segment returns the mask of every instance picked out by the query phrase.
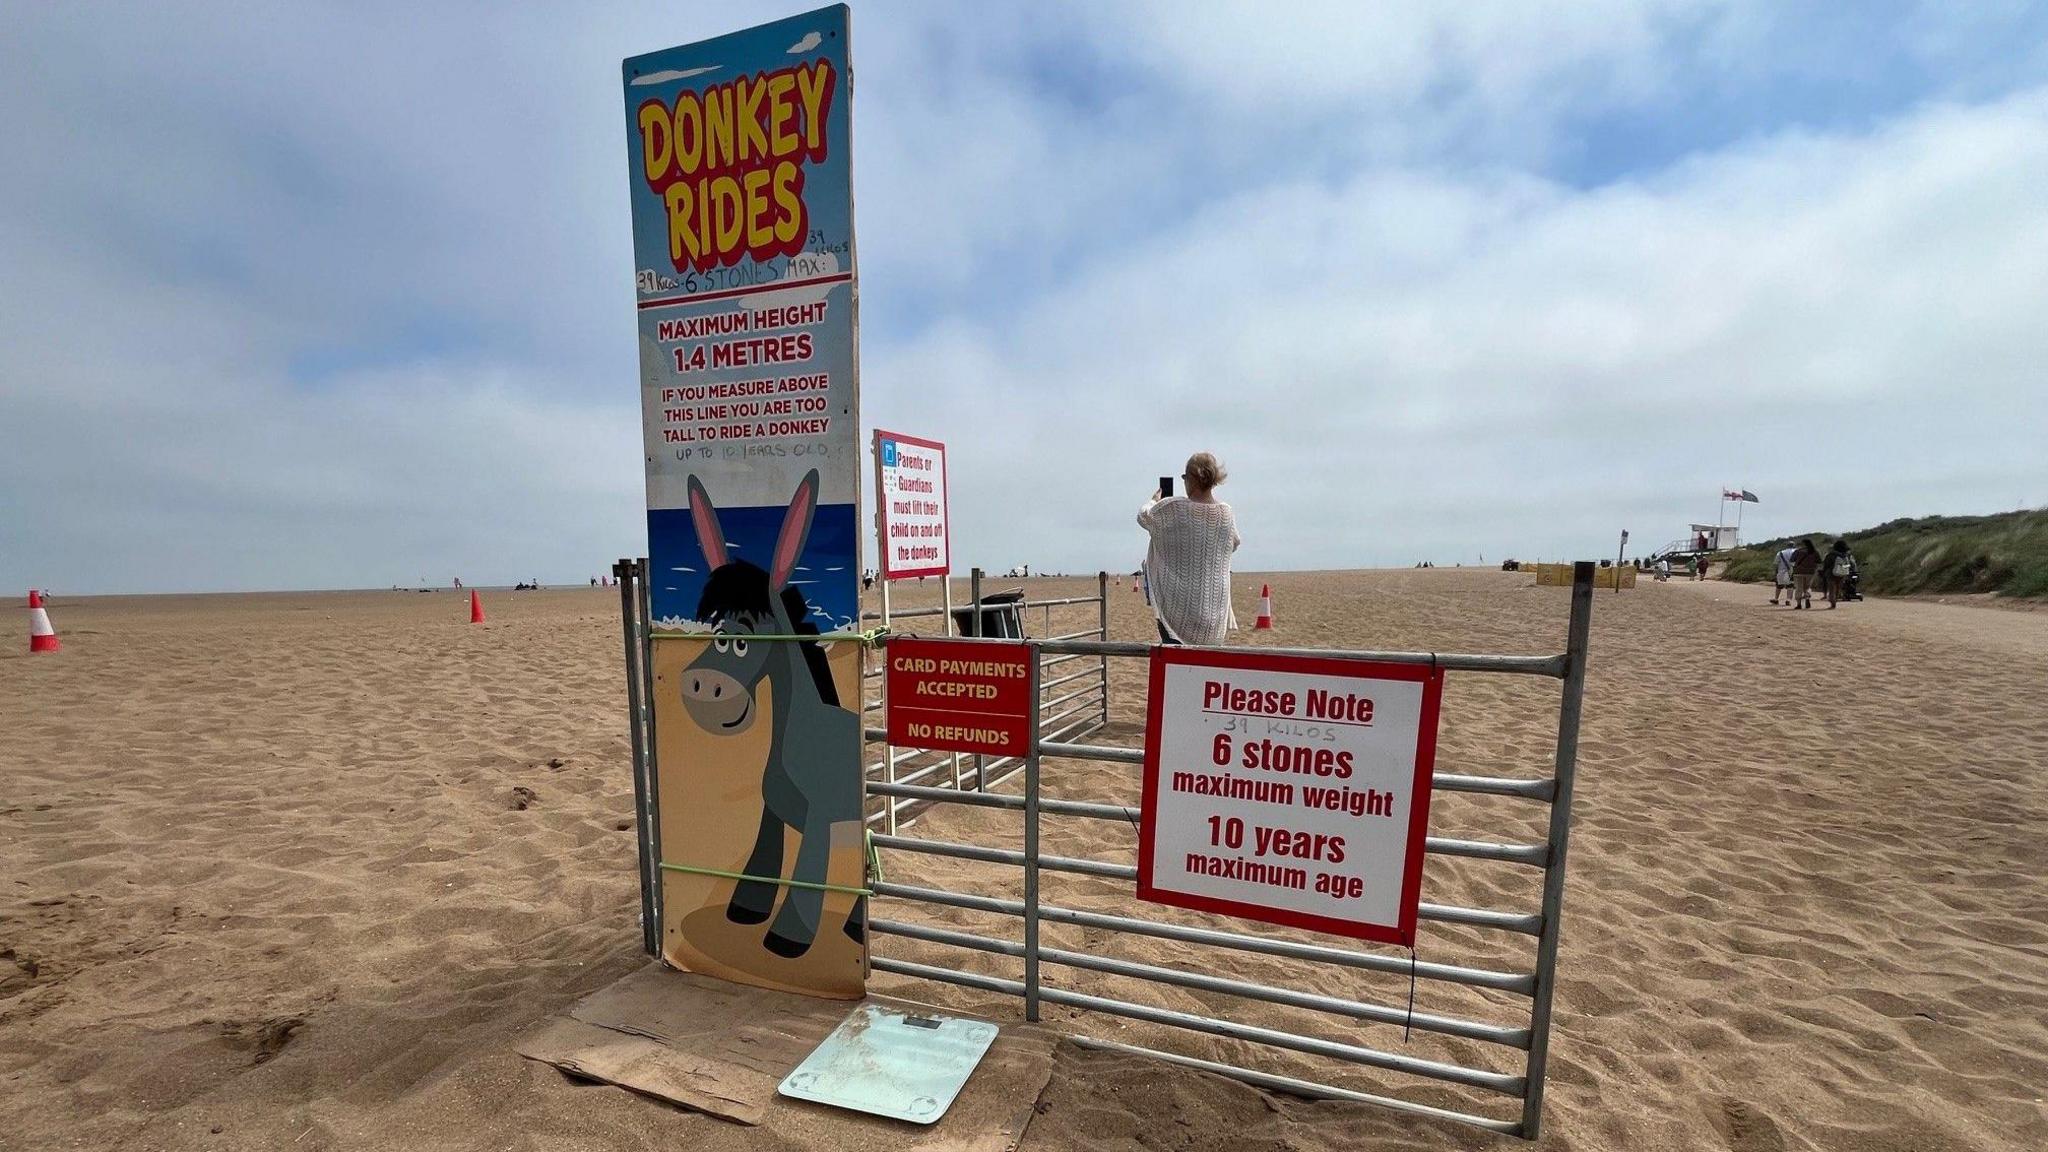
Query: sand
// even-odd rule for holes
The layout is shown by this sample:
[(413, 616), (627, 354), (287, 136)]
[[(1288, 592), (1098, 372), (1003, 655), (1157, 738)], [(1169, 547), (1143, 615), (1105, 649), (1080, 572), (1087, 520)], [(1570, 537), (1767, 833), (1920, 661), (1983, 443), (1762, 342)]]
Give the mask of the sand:
[[(511, 1052), (522, 1031), (641, 963), (615, 594), (577, 590), (485, 593), (491, 622), (475, 628), (453, 594), (362, 593), (53, 600), (62, 655), (0, 654), (0, 1148), (797, 1149), (818, 1143), (802, 1124), (745, 1129), (566, 1077)], [(1770, 610), (1767, 589), (1673, 583), (1599, 596), (1543, 1148), (1578, 1149), (2036, 1149), (2048, 1142), (2048, 616), (1911, 602), (1866, 602), (1829, 613)], [(1062, 1045), (1028, 1148), (1517, 1148), (1517, 1140), (1366, 1107), (1275, 1098), (1205, 1075)], [(1543, 652), (1561, 648), (1567, 594), (1506, 573), (1439, 571), (1274, 575), (1278, 643)], [(1549, 759), (1555, 684), (1453, 675), (1446, 686), (1441, 770), (1537, 775)], [(1508, 1049), (1048, 968), (1056, 983), (1426, 1056), (1519, 1071)], [(1399, 1003), (1407, 981), (1057, 928), (1047, 942)], [(1049, 1008), (1052, 1026), (1322, 1077), (1334, 1070), (1313, 1059)], [(1515, 865), (1432, 859), (1424, 899), (1516, 909), (1534, 906), (1535, 873)], [(1487, 839), (1534, 838), (1540, 813), (1507, 800), (1441, 795), (1436, 830)], [(1527, 939), (1429, 925), (1421, 958), (1509, 968), (1529, 963)], [(1017, 886), (1003, 868), (891, 853), (889, 878), (999, 894)], [(1110, 823), (1048, 820), (1046, 851), (1129, 861), (1134, 836)], [(1015, 844), (1014, 816), (954, 807), (932, 811), (908, 834)], [(1134, 797), (1135, 769), (1054, 762), (1047, 792), (1090, 800)], [(1343, 1082), (1509, 1114), (1509, 1102), (1390, 1075), (1336, 1071)], [(1514, 1023), (1516, 1001), (1422, 983), (1416, 1007)], [(1048, 900), (1129, 912), (1118, 882), (1048, 876)], [(881, 938), (878, 952), (1014, 976), (1014, 962)], [(1013, 1015), (1012, 1000), (878, 976), (877, 989)], [(1136, 742), (1140, 665), (1117, 666), (1110, 741)], [(885, 902), (878, 915), (1012, 931), (1015, 924)], [(1149, 625), (1137, 595), (1116, 594), (1111, 631), (1138, 639)], [(1255, 577), (1240, 580), (1240, 617), (1251, 620)], [(1083, 586), (1043, 579), (1033, 594)]]

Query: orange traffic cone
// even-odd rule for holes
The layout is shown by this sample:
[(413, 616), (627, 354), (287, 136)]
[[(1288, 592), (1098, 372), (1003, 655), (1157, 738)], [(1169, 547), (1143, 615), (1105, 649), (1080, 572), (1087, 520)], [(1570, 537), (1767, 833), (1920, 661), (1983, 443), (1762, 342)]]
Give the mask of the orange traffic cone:
[(1270, 586), (1262, 583), (1259, 612), (1254, 625), (1254, 630), (1269, 630), (1273, 628), (1271, 605)]
[(61, 644), (52, 626), (39, 591), (31, 589), (28, 595), (28, 604), (30, 619), (30, 652), (55, 652), (61, 650)]
[(470, 600), (470, 623), (475, 624), (480, 624), (486, 621), (479, 593), (472, 588)]

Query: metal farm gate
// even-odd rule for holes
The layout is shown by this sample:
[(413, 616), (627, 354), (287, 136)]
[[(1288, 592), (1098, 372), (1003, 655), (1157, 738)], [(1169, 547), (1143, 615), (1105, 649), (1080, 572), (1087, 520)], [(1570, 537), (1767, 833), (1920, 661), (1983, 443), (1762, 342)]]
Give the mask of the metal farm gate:
[[(1198, 914), (1155, 920), (1150, 913), (1178, 911), (1139, 901), (1126, 889), (1112, 913), (1051, 903), (1040, 896), (1046, 874), (1135, 884), (1135, 863), (1048, 854), (1039, 849), (1045, 818), (1137, 826), (1140, 805), (1047, 792), (1045, 767), (1092, 762), (1131, 767), (1143, 764), (1143, 748), (1078, 742), (1110, 724), (1110, 661), (1148, 659), (1152, 645), (1107, 641), (1108, 579), (1098, 575), (1097, 596), (1017, 603), (1021, 612), (1044, 611), (1044, 635), (978, 642), (1036, 649), (1031, 697), (1039, 702), (1036, 750), (1015, 763), (887, 747), (885, 729), (870, 724), (865, 737), (882, 755), (868, 764), (870, 842), (878, 853), (909, 853), (985, 864), (1021, 872), (1021, 897), (946, 890), (871, 877), (872, 970), (1021, 998), (1025, 1020), (1038, 1021), (1045, 1004), (1138, 1024), (1164, 1037), (1181, 1030), (1225, 1039), (1230, 1052), (1272, 1050), (1333, 1070), (1319, 1078), (1155, 1047), (1061, 1030), (1083, 1047), (1149, 1056), (1297, 1096), (1361, 1101), (1535, 1139), (1540, 1128), (1595, 568), (1575, 564), (1563, 652), (1539, 656), (1266, 648), (1264, 654), (1432, 666), (1455, 676), (1539, 678), (1560, 681), (1549, 769), (1543, 776), (1434, 773), (1433, 794), (1460, 794), (1515, 807), (1498, 813), (1500, 825), (1543, 830), (1521, 841), (1427, 837), (1426, 857), (1521, 872), (1532, 907), (1513, 909), (1423, 902), (1419, 920), (1467, 951), (1498, 941), (1517, 955), (1493, 967), (1420, 960), (1417, 953), (1299, 930), (1236, 931)], [(646, 949), (659, 954), (659, 885), (643, 562), (622, 561), (613, 569), (620, 579), (640, 832), (640, 862)], [(1259, 1001), (1339, 1026), (1297, 1031), (1062, 986), (1099, 977), (1133, 988), (1190, 993), (1198, 1003)], [(941, 804), (1015, 812), (1021, 824), (1021, 849), (902, 835), (904, 828)], [(1107, 955), (1106, 941), (1137, 937), (1254, 956), (1267, 972), (1284, 966), (1287, 978), (1261, 983), (1230, 976), (1227, 959), (1176, 967)], [(1017, 962), (1014, 977), (901, 959), (887, 945), (891, 938)], [(890, 904), (1020, 921), (1015, 937), (964, 931), (956, 924), (897, 919)], [(1368, 1046), (1353, 1039), (1363, 1024), (1416, 1033), (1442, 1051), (1429, 1058)], [(1051, 632), (1052, 609), (1096, 606), (1094, 627), (1063, 634)], [(1415, 1011), (1421, 985), (1442, 990), (1470, 1014)], [(1331, 993), (1362, 973), (1378, 981), (1380, 995)], [(1080, 930), (1083, 947), (1057, 946), (1043, 940), (1047, 928)], [(885, 622), (944, 614), (950, 636), (953, 615), (941, 608), (879, 616)], [(1474, 883), (1487, 892), (1514, 891), (1518, 885), (1483, 877)], [(981, 621), (978, 569), (970, 606)], [(1509, 1109), (1487, 1109), (1486, 1100), (1505, 1097)]]
[[(877, 622), (885, 636), (907, 620), (906, 632), (944, 637), (1007, 636), (1037, 644), (1107, 638), (1109, 576), (1097, 573), (1095, 596), (1031, 600), (1018, 593), (985, 599), (983, 570), (975, 567), (969, 576), (969, 602), (955, 610), (949, 580), (942, 579), (941, 606), (892, 610), (889, 582), (880, 582), (880, 611), (863, 613), (863, 622)], [(988, 758), (893, 747), (881, 739), (880, 756), (867, 762), (868, 794), (875, 804), (866, 821), (894, 836), (902, 816), (929, 805), (921, 795), (887, 792), (875, 785), (918, 785), (946, 769), (950, 789), (983, 792), (1002, 786), (1025, 768), (1022, 758)], [(1109, 656), (1066, 653), (1040, 657), (1040, 673), (1058, 668), (1037, 685), (1040, 737), (1045, 740), (1080, 739), (1109, 724)], [(863, 704), (863, 715), (879, 715), (886, 704), (878, 685), (883, 673), (880, 659), (864, 663), (863, 682), (877, 681), (877, 688)], [(1055, 632), (1055, 610), (1063, 618), (1060, 627), (1086, 625), (1071, 631)], [(878, 740), (871, 727), (868, 742)]]

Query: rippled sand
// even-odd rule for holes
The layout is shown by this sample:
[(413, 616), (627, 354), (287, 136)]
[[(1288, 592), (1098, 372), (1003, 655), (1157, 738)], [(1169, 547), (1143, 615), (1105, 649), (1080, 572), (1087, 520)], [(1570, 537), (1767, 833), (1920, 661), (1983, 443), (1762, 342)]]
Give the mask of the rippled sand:
[[(823, 1143), (805, 1122), (747, 1130), (566, 1077), (511, 1053), (521, 1030), (641, 963), (615, 594), (580, 590), (486, 594), (491, 622), (474, 628), (452, 594), (374, 593), (54, 600), (62, 655), (0, 654), (0, 1148), (784, 1148)], [(1910, 602), (1786, 614), (1755, 589), (1669, 584), (1598, 596), (1544, 1147), (1585, 1149), (2036, 1149), (2048, 1143), (2048, 617)], [(1365, 1107), (1278, 1099), (1198, 1074), (1064, 1046), (1027, 1148), (1519, 1148), (1511, 1139)], [(1567, 592), (1495, 572), (1441, 570), (1273, 576), (1279, 629), (1259, 642), (1548, 653), (1562, 647)], [(1439, 770), (1536, 775), (1548, 770), (1556, 685), (1452, 674), (1446, 688)], [(1049, 983), (1515, 1073), (1513, 1050), (1048, 966)], [(1405, 1006), (1407, 979), (1049, 926), (1049, 944)], [(1053, 1026), (1509, 1115), (1507, 1099), (1048, 1006)], [(1520, 911), (1535, 907), (1538, 874), (1522, 865), (1432, 859), (1423, 899)], [(1434, 829), (1475, 839), (1537, 839), (1542, 809), (1510, 799), (1439, 795)], [(1526, 969), (1532, 941), (1498, 932), (1427, 925), (1421, 959)], [(890, 853), (889, 879), (1000, 895), (1018, 888), (1004, 867)], [(1136, 797), (1135, 768), (1055, 761), (1045, 771), (1048, 795), (1111, 800)], [(1045, 852), (1130, 861), (1133, 830), (1104, 822), (1047, 819)], [(1016, 845), (1011, 814), (954, 807), (928, 812), (905, 834)], [(1422, 982), (1416, 1009), (1519, 1024), (1526, 1001)], [(1016, 961), (878, 937), (877, 953), (1015, 977)], [(1048, 901), (1131, 913), (1121, 882), (1047, 874)], [(1110, 742), (1137, 742), (1142, 664), (1115, 665)], [(1003, 998), (878, 975), (876, 988), (1000, 1014), (1017, 1010)], [(880, 901), (876, 914), (1013, 936), (1016, 922)], [(1111, 631), (1136, 640), (1150, 628), (1139, 596), (1116, 591)], [(899, 1148), (893, 1129), (859, 1129), (859, 1146)], [(1032, 594), (1069, 595), (1091, 582), (1038, 580)], [(1251, 621), (1257, 584), (1240, 577), (1238, 616)], [(1163, 908), (1160, 918), (1226, 924)]]

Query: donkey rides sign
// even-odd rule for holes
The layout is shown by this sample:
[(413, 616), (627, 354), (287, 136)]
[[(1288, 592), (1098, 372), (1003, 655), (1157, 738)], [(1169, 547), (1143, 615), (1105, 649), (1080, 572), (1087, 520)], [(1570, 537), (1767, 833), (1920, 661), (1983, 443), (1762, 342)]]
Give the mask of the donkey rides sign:
[(1150, 674), (1138, 888), (1141, 899), (1380, 942), (1414, 944), (1442, 678), (1434, 667), (1232, 651), (1202, 651), (1155, 648)]
[(850, 90), (848, 10), (843, 5), (624, 61), (647, 495), (664, 961), (677, 967), (771, 988), (848, 998), (862, 994), (866, 969), (859, 656), (859, 472), (855, 265), (848, 146)]

